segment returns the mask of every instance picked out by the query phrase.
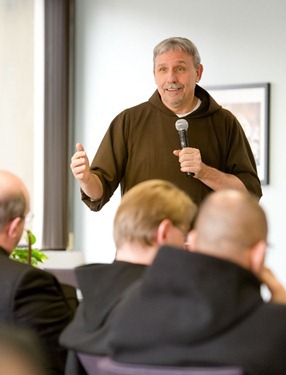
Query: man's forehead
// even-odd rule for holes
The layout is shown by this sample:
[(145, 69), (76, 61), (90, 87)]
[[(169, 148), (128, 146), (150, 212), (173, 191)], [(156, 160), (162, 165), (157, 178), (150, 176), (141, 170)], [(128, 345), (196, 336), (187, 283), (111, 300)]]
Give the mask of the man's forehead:
[(156, 57), (155, 62), (155, 63), (157, 66), (162, 65), (166, 65), (170, 63), (175, 64), (187, 64), (191, 61), (190, 60), (192, 61), (192, 56), (186, 53), (187, 52), (177, 51), (170, 51), (161, 54)]

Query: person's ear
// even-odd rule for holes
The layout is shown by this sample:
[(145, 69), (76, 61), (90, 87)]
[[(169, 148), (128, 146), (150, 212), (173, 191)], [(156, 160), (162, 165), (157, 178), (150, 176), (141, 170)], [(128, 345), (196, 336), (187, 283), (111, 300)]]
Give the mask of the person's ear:
[(264, 265), (265, 256), (266, 250), (266, 241), (260, 240), (262, 241), (257, 242), (250, 250), (250, 268), (253, 273), (259, 273), (262, 269)]
[(203, 72), (203, 66), (201, 63), (198, 68), (196, 70), (197, 74), (196, 83), (198, 83), (201, 79)]
[(188, 234), (187, 238), (186, 247), (189, 251), (196, 251), (196, 238), (197, 234), (195, 229), (192, 229)]
[(168, 234), (170, 230), (173, 226), (172, 222), (168, 219), (165, 219), (159, 224), (156, 235), (156, 240), (158, 245), (162, 245), (166, 243), (168, 236)]
[(7, 233), (10, 239), (14, 239), (19, 237), (19, 227), (23, 219), (20, 217), (16, 217), (9, 223)]

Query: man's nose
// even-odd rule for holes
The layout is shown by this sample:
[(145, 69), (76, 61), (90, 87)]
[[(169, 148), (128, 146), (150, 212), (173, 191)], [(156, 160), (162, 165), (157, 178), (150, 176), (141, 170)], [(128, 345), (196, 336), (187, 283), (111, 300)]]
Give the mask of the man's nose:
[(173, 83), (177, 82), (177, 77), (175, 73), (175, 72), (170, 70), (168, 73), (167, 78), (167, 82), (169, 83)]

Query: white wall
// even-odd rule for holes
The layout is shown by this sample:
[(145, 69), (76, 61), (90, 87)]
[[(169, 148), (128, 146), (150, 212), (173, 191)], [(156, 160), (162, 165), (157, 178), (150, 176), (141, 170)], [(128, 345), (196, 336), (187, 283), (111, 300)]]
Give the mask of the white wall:
[[(285, 19), (286, 3), (282, 0), (203, 0), (199, 1), (183, 0), (177, 3), (169, 0), (144, 1), (124, 0), (81, 0), (76, 3), (76, 30), (75, 141), (83, 143), (90, 158), (92, 158), (104, 133), (113, 117), (124, 109), (148, 99), (155, 89), (152, 72), (152, 51), (154, 46), (163, 39), (172, 36), (184, 36), (193, 40), (199, 49), (205, 71), (200, 85), (212, 85), (265, 82), (271, 82), (270, 157), (270, 185), (262, 187), (264, 195), (261, 202), (269, 216), (271, 248), (267, 259), (282, 281), (286, 284), (285, 224), (286, 200), (284, 196), (286, 189), (285, 165), (286, 113), (285, 109), (286, 95), (286, 38)], [(119, 202), (119, 193), (98, 213), (90, 212), (80, 199), (78, 188), (76, 185), (74, 199), (74, 210), (75, 216), (74, 229), (75, 249), (84, 251), (87, 262), (96, 261), (112, 261), (114, 254), (114, 248), (112, 236), (112, 224), (114, 212)]]
[(27, 186), (31, 200), (31, 210), (34, 214), (34, 219), (30, 226), (37, 238), (37, 246), (41, 246), (42, 238), (43, 181), (43, 128), (44, 76), (44, 12), (44, 0), (15, 0), (11, 2), (0, 0), (0, 168), (8, 170), (19, 176)]
[(34, 0), (17, 0), (10, 2), (0, 0), (0, 168), (12, 171), (24, 180), (32, 196), (33, 194), (33, 188), (34, 172), (33, 165), (34, 151), (32, 146), (34, 137), (33, 121), (34, 105), (34, 75)]

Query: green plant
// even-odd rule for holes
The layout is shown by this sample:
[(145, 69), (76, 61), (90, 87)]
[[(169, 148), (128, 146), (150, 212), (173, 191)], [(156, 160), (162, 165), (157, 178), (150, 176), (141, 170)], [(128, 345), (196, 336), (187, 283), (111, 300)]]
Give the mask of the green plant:
[(27, 247), (18, 247), (14, 249), (10, 256), (10, 258), (36, 267), (38, 263), (42, 263), (49, 258), (40, 250), (36, 248), (32, 248), (36, 241), (36, 238), (34, 234), (29, 230), (25, 229), (25, 232), (24, 237), (27, 243)]

